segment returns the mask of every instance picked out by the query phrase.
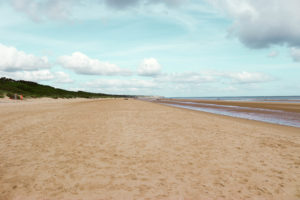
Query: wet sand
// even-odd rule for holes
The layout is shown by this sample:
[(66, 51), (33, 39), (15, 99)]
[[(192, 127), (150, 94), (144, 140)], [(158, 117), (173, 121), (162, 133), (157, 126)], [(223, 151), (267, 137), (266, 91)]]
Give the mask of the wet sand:
[(200, 111), (223, 115), (241, 118), (259, 121), (296, 127), (300, 128), (300, 103), (266, 102), (257, 102), (249, 101), (251, 102), (232, 101), (200, 100), (178, 99), (159, 99), (152, 102), (154, 102), (167, 105)]
[(219, 105), (236, 106), (254, 108), (270, 109), (275, 110), (279, 110), (289, 112), (293, 112), (300, 113), (300, 103), (290, 102), (258, 102), (248, 101), (250, 102), (244, 101), (228, 101), (208, 100), (201, 100), (183, 99), (161, 99), (156, 102), (167, 102), (165, 103), (172, 102), (179, 102), (177, 103), (183, 102), (187, 102), (202, 103)]
[(104, 100), (49, 100), (15, 103), (0, 103), (0, 200), (21, 199), (19, 200), (44, 199), (50, 200), (62, 199), (73, 200), (84, 199), (94, 200), (105, 199), (283, 199), (295, 200), (300, 198), (300, 129), (223, 116), (177, 108), (137, 100), (108, 99)]

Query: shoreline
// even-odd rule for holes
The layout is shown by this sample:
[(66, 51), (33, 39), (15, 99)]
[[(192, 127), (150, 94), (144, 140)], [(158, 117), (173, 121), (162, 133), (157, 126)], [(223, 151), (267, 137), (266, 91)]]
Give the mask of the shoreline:
[(287, 131), (288, 133), (288, 135), (290, 131), (296, 133), (292, 135), (298, 136), (299, 134), (298, 132), (300, 129), (299, 127), (283, 125), (281, 124), (272, 123), (261, 121), (250, 119), (236, 117), (225, 115), (208, 112), (195, 110), (179, 107), (174, 106), (165, 104), (157, 104), (159, 105), (169, 107), (175, 109), (182, 110), (187, 112), (196, 113), (196, 114), (199, 113), (210, 116), (219, 118), (230, 121), (235, 121), (239, 123), (245, 123), (254, 126), (260, 126), (272, 128), (276, 128), (281, 130), (282, 131)]
[(284, 102), (274, 102), (254, 101), (235, 101), (211, 100), (203, 100), (183, 99), (169, 99), (165, 98), (167, 99), (160, 99), (157, 101), (170, 101), (185, 102), (204, 103), (220, 105), (238, 106), (242, 107), (259, 108), (267, 109), (280, 110), (300, 113), (300, 103), (288, 102), (290, 103)]
[(269, 123), (285, 125), (287, 126), (300, 127), (300, 103), (266, 102), (256, 102), (234, 101), (208, 100), (201, 100), (179, 99), (159, 99), (152, 102), (164, 104), (176, 107), (181, 107), (187, 109), (228, 116), (247, 119), (252, 120), (261, 121)]

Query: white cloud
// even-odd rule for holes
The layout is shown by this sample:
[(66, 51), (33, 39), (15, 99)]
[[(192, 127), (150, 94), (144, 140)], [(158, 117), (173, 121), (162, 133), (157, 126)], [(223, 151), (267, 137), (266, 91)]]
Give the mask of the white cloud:
[(255, 86), (259, 87), (261, 83), (266, 83), (274, 80), (275, 79), (266, 74), (257, 72), (225, 72), (210, 71), (206, 72), (191, 72), (173, 73), (169, 74), (165, 73), (161, 73), (160, 75), (148, 80), (134, 79), (120, 80), (122, 79), (99, 79), (88, 82), (81, 87), (89, 89), (90, 91), (106, 93), (126, 94), (160, 95), (164, 93), (167, 93), (175, 95), (182, 95), (193, 94), (197, 92), (204, 95), (206, 93), (238, 91), (242, 87)]
[(205, 74), (190, 72), (186, 72), (184, 73), (160, 74), (160, 75), (148, 80), (136, 79), (129, 79), (125, 80), (115, 79), (100, 79), (88, 82), (84, 87), (90, 89), (94, 91), (106, 93), (127, 94), (160, 95), (164, 91), (180, 91), (181, 93), (185, 91), (205, 87), (205, 83), (211, 83), (216, 80), (212, 76)]
[(228, 78), (233, 82), (236, 83), (242, 83), (240, 84), (249, 83), (259, 83), (268, 82), (274, 80), (273, 78), (268, 75), (267, 75), (263, 73), (255, 72), (247, 72), (243, 71), (245, 72), (229, 72), (221, 74), (220, 75), (221, 77)]
[(142, 17), (146, 16), (155, 17), (163, 17), (164, 19), (168, 19), (185, 27), (191, 29), (195, 28), (199, 21), (186, 12), (181, 12), (180, 9), (175, 9), (181, 6), (186, 8), (189, 6), (195, 8), (195, 6), (191, 5), (190, 0), (116, 0), (3, 0), (4, 3), (10, 5), (18, 12), (26, 15), (32, 20), (36, 22), (41, 22), (49, 20), (62, 20), (77, 23), (79, 21), (92, 19), (98, 21), (102, 19), (104, 23), (107, 23), (107, 19), (119, 17), (123, 18), (125, 17), (141, 15)]
[(300, 11), (299, 13), (300, 4), (300, 0), (228, 0), (207, 0), (227, 14), (233, 19), (233, 24), (231, 28), (231, 33), (236, 36), (246, 45), (251, 48), (261, 48), (268, 47), (275, 44), (282, 45), (286, 44), (290, 46), (300, 46)]
[(140, 0), (104, 0), (104, 1), (108, 6), (119, 9), (122, 9), (133, 6), (140, 4)]
[(99, 92), (113, 93), (124, 94), (126, 93), (131, 94), (157, 94), (158, 91), (170, 91), (174, 90), (183, 93), (188, 91), (192, 91), (199, 90), (204, 91), (212, 85), (220, 83), (223, 83), (223, 87), (228, 90), (236, 90), (235, 86), (243, 84), (262, 83), (268, 82), (274, 80), (273, 78), (268, 75), (262, 73), (254, 72), (219, 72), (212, 71), (208, 72), (190, 72), (174, 73), (166, 74), (168, 73), (163, 73), (149, 80), (133, 79), (126, 80), (114, 79), (100, 79), (88, 82), (84, 87), (92, 89)]
[(268, 57), (277, 57), (279, 54), (279, 52), (277, 51), (271, 51), (268, 55)]
[(156, 78), (155, 80), (158, 82), (164, 83), (168, 82), (171, 83), (190, 84), (196, 85), (199, 84), (211, 82), (215, 81), (215, 77), (209, 73), (205, 73), (189, 72), (183, 72), (181, 73), (177, 73), (163, 74), (163, 75)]
[(49, 70), (37, 70), (35, 71), (24, 71), (6, 72), (0, 71), (0, 77), (4, 77), (11, 78), (17, 80), (23, 80), (36, 82), (45, 81), (52, 81), (56, 83), (69, 83), (73, 82), (69, 75), (64, 72), (60, 71), (56, 72), (53, 72)]
[(46, 19), (64, 19), (68, 18), (71, 13), (71, 9), (75, 3), (80, 5), (81, 1), (82, 0), (29, 0), (10, 0), (10, 3), (17, 11), (22, 12), (26, 14), (32, 19), (35, 21), (38, 21)]
[[(76, 6), (92, 6), (105, 4), (107, 7), (115, 9), (122, 10), (133, 7), (145, 6), (144, 7), (151, 5), (162, 4), (168, 7), (175, 7), (182, 4), (188, 0), (163, 0), (165, 1), (157, 0), (7, 0), (5, 1), (3, 0), (4, 3), (8, 3), (17, 11), (21, 12), (25, 14), (35, 21), (40, 21), (48, 19), (54, 20), (65, 19), (69, 19), (73, 11)], [(0, 0), (0, 5), (2, 1)]]
[(0, 70), (5, 71), (9, 71), (30, 70), (37, 70), (42, 68), (46, 68), (50, 67), (50, 65), (47, 57), (38, 57), (34, 55), (30, 54), (26, 54), (25, 52), (17, 50), (15, 47), (11, 47), (0, 44)]
[(131, 79), (127, 80), (113, 79), (100, 79), (98, 80), (92, 81), (87, 83), (88, 86), (96, 88), (95, 87), (105, 88), (108, 87), (129, 88), (153, 88), (157, 86), (157, 84), (150, 80)]
[(92, 75), (131, 75), (131, 71), (127, 69), (122, 69), (117, 66), (117, 65), (106, 62), (101, 61), (97, 59), (93, 59), (82, 53), (78, 52), (74, 52), (71, 56), (62, 56), (58, 59), (58, 63), (64, 67), (72, 70), (79, 74)]
[(187, 0), (162, 0), (164, 1), (158, 0), (101, 0), (103, 1), (109, 6), (113, 8), (120, 9), (122, 9), (130, 7), (142, 5), (157, 4), (163, 4), (167, 6), (174, 7), (179, 5), (186, 1)]
[(294, 61), (296, 62), (300, 62), (300, 48), (291, 48), (291, 55)]
[(235, 83), (241, 84), (244, 83), (261, 83), (271, 81), (275, 79), (266, 74), (257, 72), (245, 72), (247, 71), (239, 72), (224, 72), (212, 71), (208, 71), (206, 72), (186, 72), (178, 73), (164, 74), (154, 79), (155, 81), (156, 82), (160, 84), (169, 83), (180, 85), (184, 85), (189, 87), (200, 86), (206, 83), (210, 83), (211, 84), (220, 82)]
[(70, 78), (69, 74), (66, 73), (61, 71), (57, 71), (59, 72), (54, 72), (55, 80), (56, 83), (71, 83), (74, 81)]
[(151, 93), (154, 89), (158, 87), (158, 85), (152, 80), (131, 79), (127, 80), (113, 79), (99, 79), (93, 81), (87, 82), (85, 86), (91, 89), (91, 87), (94, 91), (106, 93), (125, 94), (142, 94)]
[(48, 70), (41, 70), (37, 71), (29, 71), (17, 72), (16, 71), (15, 76), (19, 78), (16, 79), (20, 79), (32, 81), (43, 81), (50, 80), (54, 79), (55, 76)]
[(55, 78), (54, 74), (51, 71), (47, 70), (39, 70), (35, 71), (25, 71), (7, 72), (2, 72), (0, 71), (1, 76), (2, 76), (15, 79), (18, 80), (34, 81), (35, 82), (42, 81), (46, 81), (51, 80)]
[(161, 66), (156, 59), (152, 58), (147, 58), (146, 60), (145, 58), (138, 69), (138, 74), (141, 76), (156, 76), (160, 74), (161, 72)]

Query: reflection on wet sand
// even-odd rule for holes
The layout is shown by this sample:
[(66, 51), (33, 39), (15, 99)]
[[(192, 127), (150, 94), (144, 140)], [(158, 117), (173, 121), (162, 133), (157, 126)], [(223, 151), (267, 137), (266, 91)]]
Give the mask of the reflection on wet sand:
[(300, 127), (300, 103), (294, 103), (272, 102), (247, 102), (227, 101), (205, 100), (196, 100), (174, 99), (162, 99), (154, 101), (156, 102), (173, 106), (189, 109), (207, 112), (224, 115), (254, 120), (272, 123), (296, 127)]

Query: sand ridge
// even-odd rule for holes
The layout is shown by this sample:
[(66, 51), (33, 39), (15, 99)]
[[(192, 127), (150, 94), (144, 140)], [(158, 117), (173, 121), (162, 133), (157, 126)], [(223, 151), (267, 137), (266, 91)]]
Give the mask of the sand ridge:
[(300, 138), (299, 129), (214, 115), (165, 106), (136, 100), (111, 99), (109, 100), (95, 100), (59, 101), (55, 103), (11, 104), (0, 107), (0, 199), (89, 199), (93, 200), (106, 199), (292, 199), (300, 199)]

